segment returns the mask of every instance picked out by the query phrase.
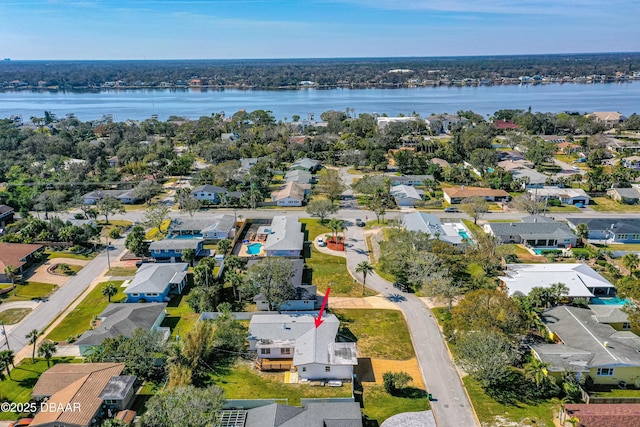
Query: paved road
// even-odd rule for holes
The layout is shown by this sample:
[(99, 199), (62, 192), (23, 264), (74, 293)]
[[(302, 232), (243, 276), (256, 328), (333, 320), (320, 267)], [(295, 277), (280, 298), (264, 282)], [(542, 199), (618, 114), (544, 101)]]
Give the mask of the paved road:
[[(429, 309), (415, 295), (402, 293), (393, 288), (391, 283), (374, 274), (369, 274), (366, 281), (367, 286), (395, 301), (405, 316), (413, 341), (414, 348), (421, 368), (424, 383), (435, 399), (431, 404), (437, 423), (438, 427), (469, 427), (477, 425), (473, 410), (441, 335), (437, 323)], [(362, 228), (356, 227), (349, 227), (346, 231), (347, 247), (347, 266), (351, 273), (361, 281), (363, 276), (355, 271), (358, 263), (370, 260)]]
[[(28, 341), (25, 337), (31, 330), (36, 329), (41, 331), (62, 312), (80, 295), (84, 292), (94, 279), (101, 275), (107, 269), (107, 252), (104, 251), (81, 270), (66, 283), (55, 292), (51, 296), (48, 300), (39, 304), (24, 320), (14, 327), (8, 333), (10, 347), (17, 355), (24, 347), (29, 346)], [(114, 260), (120, 255), (124, 249), (124, 240), (120, 239), (112, 243), (113, 247), (109, 252), (110, 261)], [(7, 347), (3, 340), (1, 348)]]

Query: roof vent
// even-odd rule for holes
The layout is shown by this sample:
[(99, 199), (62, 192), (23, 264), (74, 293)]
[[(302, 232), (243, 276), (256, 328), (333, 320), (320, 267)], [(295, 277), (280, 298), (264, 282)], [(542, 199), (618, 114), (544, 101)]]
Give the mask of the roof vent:
[(604, 341), (603, 344), (603, 345), (605, 348), (608, 347), (609, 344), (608, 341)]

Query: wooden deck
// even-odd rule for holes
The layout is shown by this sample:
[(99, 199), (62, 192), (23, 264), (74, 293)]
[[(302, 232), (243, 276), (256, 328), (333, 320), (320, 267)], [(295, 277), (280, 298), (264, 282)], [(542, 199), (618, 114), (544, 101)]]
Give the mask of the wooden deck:
[(291, 370), (292, 366), (292, 359), (257, 359), (256, 366), (262, 371), (278, 371)]

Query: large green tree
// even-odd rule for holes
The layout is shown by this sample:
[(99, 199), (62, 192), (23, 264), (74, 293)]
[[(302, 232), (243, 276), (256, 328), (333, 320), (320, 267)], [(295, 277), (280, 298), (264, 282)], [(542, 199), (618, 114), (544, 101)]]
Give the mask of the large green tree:
[(98, 201), (96, 205), (99, 214), (105, 216), (105, 222), (109, 225), (109, 217), (115, 214), (124, 214), (125, 210), (121, 202), (121, 201), (110, 195), (108, 195)]
[(278, 257), (268, 257), (249, 268), (245, 281), (252, 291), (253, 295), (261, 292), (269, 305), (270, 309), (280, 311), (282, 304), (295, 296), (295, 290), (291, 284), (291, 280), (294, 274), (293, 265), (289, 259)]
[(339, 171), (336, 169), (323, 169), (318, 175), (318, 180), (314, 191), (318, 194), (323, 195), (333, 203), (338, 200), (341, 194), (345, 191), (346, 187), (343, 183), (339, 175)]
[(169, 388), (151, 397), (146, 406), (147, 410), (144, 415), (142, 421), (144, 426), (153, 427), (180, 427), (184, 426), (197, 427), (209, 427), (217, 425), (219, 420), (218, 413), (224, 403), (223, 389), (213, 385), (206, 388), (197, 388), (193, 386), (185, 386)]
[(455, 348), (456, 360), (462, 367), (466, 371), (484, 387), (489, 389), (499, 383), (508, 373), (512, 369), (511, 365), (516, 361), (517, 355), (510, 340), (503, 334), (493, 329), (477, 330), (465, 331), (456, 341)]

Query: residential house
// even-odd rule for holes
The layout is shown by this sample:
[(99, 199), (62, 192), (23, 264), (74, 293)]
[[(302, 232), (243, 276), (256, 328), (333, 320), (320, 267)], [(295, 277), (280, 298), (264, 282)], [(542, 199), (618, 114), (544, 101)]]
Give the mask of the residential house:
[(130, 338), (135, 330), (140, 328), (146, 331), (160, 331), (160, 326), (166, 315), (166, 303), (152, 303), (138, 304), (132, 303), (130, 304), (110, 304), (97, 318), (93, 329), (84, 332), (78, 340), (74, 344), (78, 346), (81, 355), (87, 355), (91, 353), (96, 346), (100, 346), (105, 338), (118, 338), (120, 335), (126, 338)]
[(634, 330), (629, 321), (627, 313), (623, 311), (623, 304), (593, 304), (589, 305), (595, 319), (600, 323), (609, 325), (617, 331), (631, 331), (637, 334), (640, 330)]
[(403, 224), (406, 230), (429, 234), (432, 238), (441, 240), (454, 246), (459, 247), (466, 245), (469, 238), (468, 234), (461, 224), (441, 223), (440, 219), (435, 215), (430, 214), (423, 212), (412, 212), (414, 213), (405, 214), (403, 218)]
[(637, 350), (640, 346), (640, 337), (629, 331), (616, 331), (611, 325), (599, 323), (593, 316), (593, 312), (589, 308), (584, 308), (562, 305), (545, 310), (540, 317), (556, 344), (541, 344), (532, 346), (533, 354), (541, 361), (549, 364), (548, 370), (558, 375), (565, 371), (576, 372), (579, 377), (589, 376), (595, 384), (617, 385), (623, 382), (633, 384), (640, 375), (640, 354)]
[(305, 200), (305, 189), (300, 185), (293, 182), (288, 182), (281, 186), (279, 190), (272, 193), (272, 201), (276, 202), (276, 206), (291, 207), (295, 207), (302, 206)]
[(95, 204), (99, 201), (108, 196), (114, 197), (124, 204), (135, 204), (139, 199), (135, 194), (135, 190), (131, 189), (129, 190), (98, 190), (92, 191), (87, 193), (82, 196), (83, 204), (87, 205), (91, 205)]
[(221, 140), (223, 141), (232, 142), (236, 141), (240, 139), (240, 135), (234, 132), (232, 133), (222, 133), (221, 136)]
[(582, 146), (579, 145), (569, 141), (566, 141), (558, 143), (558, 150), (560, 154), (564, 154), (568, 155), (572, 154), (576, 154), (582, 151), (583, 150)]
[(220, 203), (222, 195), (226, 195), (229, 193), (226, 188), (207, 184), (205, 185), (201, 185), (196, 187), (192, 190), (191, 195), (202, 202), (206, 202), (212, 204), (216, 204)]
[(172, 220), (168, 228), (170, 238), (177, 236), (188, 236), (201, 237), (208, 241), (232, 238), (235, 230), (235, 216), (230, 214), (219, 214), (206, 218), (177, 218)]
[(625, 116), (618, 112), (594, 112), (589, 115), (599, 122), (602, 123), (608, 127), (612, 127), (618, 124), (622, 123), (626, 120)]
[(414, 206), (423, 201), (422, 197), (424, 194), (424, 190), (419, 190), (412, 186), (404, 185), (397, 185), (392, 187), (390, 194), (394, 199), (397, 205), (401, 207)]
[(35, 427), (87, 427), (96, 425), (96, 421), (107, 416), (108, 412), (126, 408), (130, 405), (135, 395), (135, 377), (120, 375), (126, 366), (122, 363), (71, 363), (67, 364), (56, 364), (42, 374), (35, 385), (31, 394), (34, 399), (41, 401), (48, 408), (72, 408), (64, 411), (58, 410), (53, 411), (42, 410), (35, 415), (30, 426)]
[(197, 257), (201, 257), (209, 255), (210, 251), (204, 248), (204, 239), (200, 238), (171, 238), (152, 242), (149, 246), (150, 253), (152, 258), (158, 261), (165, 262), (181, 262), (183, 251), (187, 249), (193, 249)]
[[(279, 311), (301, 311), (319, 309), (323, 299), (322, 296), (317, 295), (317, 287), (312, 285), (302, 283), (304, 267), (304, 259), (290, 259), (293, 268), (294, 274), (290, 280), (290, 284), (294, 291), (294, 297), (282, 303), (277, 309)], [(271, 307), (263, 294), (259, 292), (252, 301), (256, 302), (256, 307), (258, 311), (270, 311)], [(250, 260), (247, 265), (248, 268), (257, 263), (262, 262), (262, 260)]]
[[(14, 209), (12, 207), (2, 204), (0, 204), (0, 229), (4, 229), (7, 225), (13, 222), (14, 213)], [(2, 234), (2, 231), (0, 231), (0, 234)]]
[(627, 168), (635, 170), (640, 170), (640, 156), (637, 155), (628, 157), (622, 159), (622, 165)]
[(124, 293), (127, 297), (127, 303), (148, 302), (169, 302), (171, 294), (181, 294), (187, 283), (187, 272), (189, 264), (185, 263), (148, 263), (140, 266), (133, 280), (125, 282), (126, 289)]
[(299, 169), (308, 171), (314, 173), (318, 171), (322, 166), (320, 161), (318, 160), (307, 158), (303, 158), (295, 161), (289, 169), (294, 170)]
[(528, 191), (532, 196), (542, 200), (550, 200), (552, 199), (559, 200), (563, 203), (569, 205), (574, 205), (581, 202), (584, 206), (590, 203), (591, 199), (583, 189), (565, 188), (546, 186), (541, 188), (529, 189)]
[(401, 185), (412, 186), (416, 186), (431, 185), (435, 183), (435, 179), (433, 175), (403, 175), (399, 176), (395, 175), (390, 175), (391, 182), (393, 186)]
[(395, 123), (407, 123), (417, 121), (419, 120), (419, 117), (414, 116), (390, 117), (378, 116), (380, 117), (376, 117), (376, 121), (378, 129), (383, 129), (390, 124)]
[(608, 137), (607, 149), (616, 153), (636, 153), (640, 152), (640, 140), (631, 140), (625, 141), (615, 138)]
[(549, 178), (548, 176), (533, 169), (525, 168), (511, 169), (510, 171), (514, 180), (521, 180), (522, 184), (522, 189), (543, 188), (545, 184)]
[(481, 197), (490, 202), (502, 202), (510, 200), (510, 195), (505, 190), (477, 187), (467, 187), (463, 186), (461, 187), (447, 187), (443, 188), (444, 198), (449, 204), (457, 204), (462, 202), (465, 198), (476, 197)]
[(116, 167), (118, 163), (118, 158), (117, 156), (113, 156), (109, 158), (108, 157), (107, 161), (109, 165), (109, 167)]
[(249, 327), (248, 338), (251, 350), (257, 351), (258, 365), (263, 369), (269, 369), (273, 362), (279, 369), (292, 367), (297, 369), (299, 379), (306, 380), (351, 380), (353, 376), (353, 366), (357, 365), (356, 348), (355, 343), (341, 342), (335, 342), (339, 327), (339, 320), (332, 314), (325, 314), (320, 325), (316, 328), (314, 312), (271, 315), (257, 315), (252, 317)]
[(464, 125), (468, 122), (467, 118), (456, 115), (446, 114), (439, 114), (437, 115), (431, 115), (425, 119), (426, 124), (431, 127), (432, 130), (437, 133), (444, 133), (449, 134), (452, 128), (456, 125), (460, 124)]
[(640, 243), (640, 219), (636, 218), (622, 218), (610, 217), (588, 218), (579, 218), (571, 217), (566, 219), (569, 225), (574, 231), (579, 224), (585, 224), (588, 229), (588, 239), (598, 241), (605, 243)]
[[(245, 419), (243, 427), (297, 427), (301, 426), (310, 427), (363, 427), (363, 422), (359, 403), (342, 401), (336, 402), (327, 401), (317, 402), (305, 402), (302, 407), (296, 407), (283, 404), (273, 403), (243, 411)], [(236, 425), (234, 424), (224, 424), (225, 416), (237, 418), (238, 410), (221, 412), (222, 425)]]
[(640, 425), (640, 404), (636, 403), (620, 403), (582, 404), (568, 403), (561, 407), (559, 415), (559, 421), (561, 426), (566, 426), (573, 417), (579, 420), (578, 427), (602, 427), (625, 426), (633, 426)]
[(296, 170), (291, 170), (286, 173), (284, 178), (286, 182), (293, 182), (297, 184), (301, 184), (305, 185), (313, 183), (313, 175), (309, 171), (298, 169), (294, 169)]
[(492, 222), (484, 224), (484, 231), (489, 234), (496, 237), (501, 243), (510, 243), (523, 244), (532, 248), (564, 248), (575, 247), (577, 242), (577, 236), (574, 234), (566, 223), (557, 222), (552, 218), (539, 215), (532, 215), (522, 219), (522, 222), (502, 222), (498, 223)]
[(557, 283), (562, 283), (569, 289), (567, 298), (587, 298), (609, 296), (615, 296), (615, 286), (586, 264), (578, 263), (545, 263), (543, 264), (507, 264), (504, 276), (499, 277), (502, 286), (510, 296), (517, 295), (529, 295), (530, 291), (535, 287), (547, 288)]
[(619, 203), (632, 205), (640, 203), (640, 191), (636, 188), (612, 188), (607, 190), (607, 196), (614, 200), (619, 202)]
[(298, 257), (301, 255), (304, 245), (304, 232), (302, 231), (301, 224), (296, 217), (280, 215), (274, 216), (269, 226), (260, 226), (257, 232), (257, 238), (264, 241), (264, 249), (267, 256), (277, 256)]
[(33, 261), (37, 253), (42, 252), (43, 246), (36, 244), (8, 243), (0, 242), (0, 283), (11, 283), (12, 281), (5, 273), (7, 267), (12, 267), (16, 269), (18, 274), (23, 273), (26, 266)]
[(495, 120), (492, 124), (493, 127), (498, 130), (516, 130), (520, 129), (520, 126), (516, 124), (509, 120)]

